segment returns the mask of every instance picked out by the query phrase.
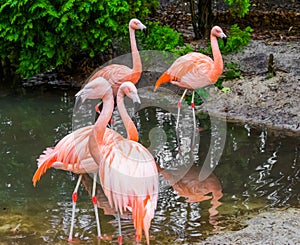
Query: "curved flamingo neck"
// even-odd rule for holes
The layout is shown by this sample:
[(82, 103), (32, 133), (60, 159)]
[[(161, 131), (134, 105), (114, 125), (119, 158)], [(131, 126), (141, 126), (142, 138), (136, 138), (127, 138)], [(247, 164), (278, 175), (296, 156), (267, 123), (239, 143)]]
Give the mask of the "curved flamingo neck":
[(142, 65), (141, 60), (138, 49), (137, 48), (136, 40), (135, 35), (135, 30), (133, 28), (129, 27), (130, 39), (131, 50), (132, 54), (132, 58), (133, 68), (132, 68), (134, 72), (141, 72), (142, 70)]
[(211, 42), (212, 51), (214, 62), (214, 68), (210, 77), (212, 81), (211, 82), (215, 83), (221, 74), (222, 74), (223, 70), (223, 62), (221, 53), (219, 47), (218, 43), (217, 38), (216, 36), (211, 34), (210, 36)]
[(135, 125), (128, 114), (128, 113), (125, 106), (124, 101), (125, 94), (123, 90), (120, 90), (117, 96), (117, 107), (126, 130), (127, 135), (127, 139), (138, 142), (138, 132)]
[[(95, 144), (95, 143), (99, 144), (103, 143), (103, 138), (107, 127), (106, 127), (110, 120), (114, 109), (114, 102), (112, 90), (110, 90), (102, 99), (103, 104), (103, 108), (95, 124), (94, 125), (91, 135), (94, 137), (90, 137), (89, 142)], [(95, 142), (91, 142), (95, 140), (97, 141)]]

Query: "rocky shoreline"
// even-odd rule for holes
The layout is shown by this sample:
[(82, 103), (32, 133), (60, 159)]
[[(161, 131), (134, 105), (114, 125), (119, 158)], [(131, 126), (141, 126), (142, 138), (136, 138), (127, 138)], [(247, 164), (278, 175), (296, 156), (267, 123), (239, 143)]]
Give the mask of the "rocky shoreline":
[[(206, 111), (213, 115), (226, 117), (229, 121), (245, 122), (254, 125), (266, 126), (271, 129), (285, 131), (290, 134), (300, 134), (300, 101), (299, 97), (300, 93), (300, 51), (299, 42), (291, 43), (281, 42), (283, 43), (268, 43), (261, 41), (252, 41), (244, 50), (236, 54), (224, 57), (225, 62), (235, 62), (246, 76), (236, 80), (227, 81), (223, 83), (224, 86), (230, 88), (230, 92), (225, 93), (213, 87), (209, 87), (210, 98), (202, 105), (198, 107), (198, 111), (202, 112)], [(271, 77), (269, 76), (267, 67), (270, 53), (274, 56), (274, 68), (276, 75)]]
[(267, 212), (263, 212), (254, 217), (249, 219), (244, 222), (247, 227), (241, 230), (235, 231), (228, 231), (220, 232), (208, 238), (200, 244), (206, 245), (213, 244), (232, 244), (236, 245), (243, 244), (259, 245), (264, 244), (299, 244), (300, 238), (300, 224), (299, 220), (300, 216), (300, 210), (298, 209), (291, 208), (286, 210), (281, 210), (277, 209), (273, 211)]

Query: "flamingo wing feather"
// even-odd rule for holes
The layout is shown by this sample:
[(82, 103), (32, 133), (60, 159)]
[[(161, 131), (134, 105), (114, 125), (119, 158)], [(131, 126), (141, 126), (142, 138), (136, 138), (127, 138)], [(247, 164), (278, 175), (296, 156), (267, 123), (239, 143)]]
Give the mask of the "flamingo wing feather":
[(200, 53), (193, 52), (178, 58), (167, 71), (171, 78), (170, 82), (176, 85), (184, 88), (193, 89), (197, 89), (205, 86), (211, 84), (210, 74), (214, 67), (213, 60), (209, 57)]
[(106, 143), (99, 145), (99, 153), (102, 157), (99, 166), (99, 173), (101, 184), (110, 204), (114, 209), (122, 214), (127, 209), (132, 210), (132, 216), (136, 230), (137, 239), (140, 240), (143, 229), (147, 240), (149, 243), (149, 230), (151, 221), (154, 216), (154, 212), (158, 198), (158, 174), (156, 165), (153, 157), (149, 151), (143, 146), (137, 142), (131, 140), (125, 139), (116, 132), (107, 128), (104, 137)]
[(56, 167), (59, 169), (70, 170), (71, 165), (73, 170), (75, 166), (79, 167), (81, 161), (85, 159), (91, 158), (92, 159), (88, 149), (87, 145), (88, 138), (92, 129), (92, 126), (87, 126), (82, 128), (78, 129), (70, 134), (66, 135), (62, 140), (60, 140), (54, 148), (47, 148), (40, 156), (37, 160), (38, 169), (36, 171), (32, 179), (34, 185), (35, 187), (36, 183), (47, 170), (51, 167)]

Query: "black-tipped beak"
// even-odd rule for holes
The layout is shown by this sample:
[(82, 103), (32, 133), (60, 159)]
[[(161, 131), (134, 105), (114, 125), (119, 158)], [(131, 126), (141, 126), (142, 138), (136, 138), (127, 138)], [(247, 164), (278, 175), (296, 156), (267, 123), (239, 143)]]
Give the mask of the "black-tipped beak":
[(141, 104), (140, 102), (134, 102), (134, 114), (139, 111)]
[(147, 38), (148, 35), (148, 30), (149, 29), (145, 28), (142, 30)]
[(136, 117), (136, 113), (139, 111), (141, 104), (140, 102), (134, 102), (134, 112), (132, 117), (131, 118), (137, 128), (138, 122), (138, 121)]
[(223, 37), (222, 39), (224, 44), (225, 47), (227, 42), (227, 37)]

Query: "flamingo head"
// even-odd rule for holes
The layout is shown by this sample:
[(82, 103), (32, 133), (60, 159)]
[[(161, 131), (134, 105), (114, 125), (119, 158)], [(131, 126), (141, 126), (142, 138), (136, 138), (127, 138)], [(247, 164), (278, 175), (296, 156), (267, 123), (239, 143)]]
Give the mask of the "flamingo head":
[(146, 31), (146, 26), (139, 20), (135, 18), (133, 19), (131, 19), (129, 23), (129, 28), (133, 29), (134, 30), (141, 30)]
[(104, 96), (112, 93), (111, 84), (105, 79), (101, 77), (98, 77), (96, 78), (90, 82), (89, 82), (74, 96), (82, 98), (81, 99), (81, 100), (83, 104), (86, 99), (99, 99), (104, 97)]
[(117, 98), (124, 97), (125, 95), (131, 99), (133, 101), (134, 105), (135, 111), (138, 110), (139, 107), (141, 103), (140, 99), (138, 95), (137, 89), (133, 83), (131, 82), (123, 82), (119, 88)]
[(211, 35), (214, 36), (218, 38), (222, 38), (222, 39), (224, 43), (224, 45), (226, 45), (227, 39), (227, 37), (223, 31), (219, 26), (214, 26), (211, 31)]

